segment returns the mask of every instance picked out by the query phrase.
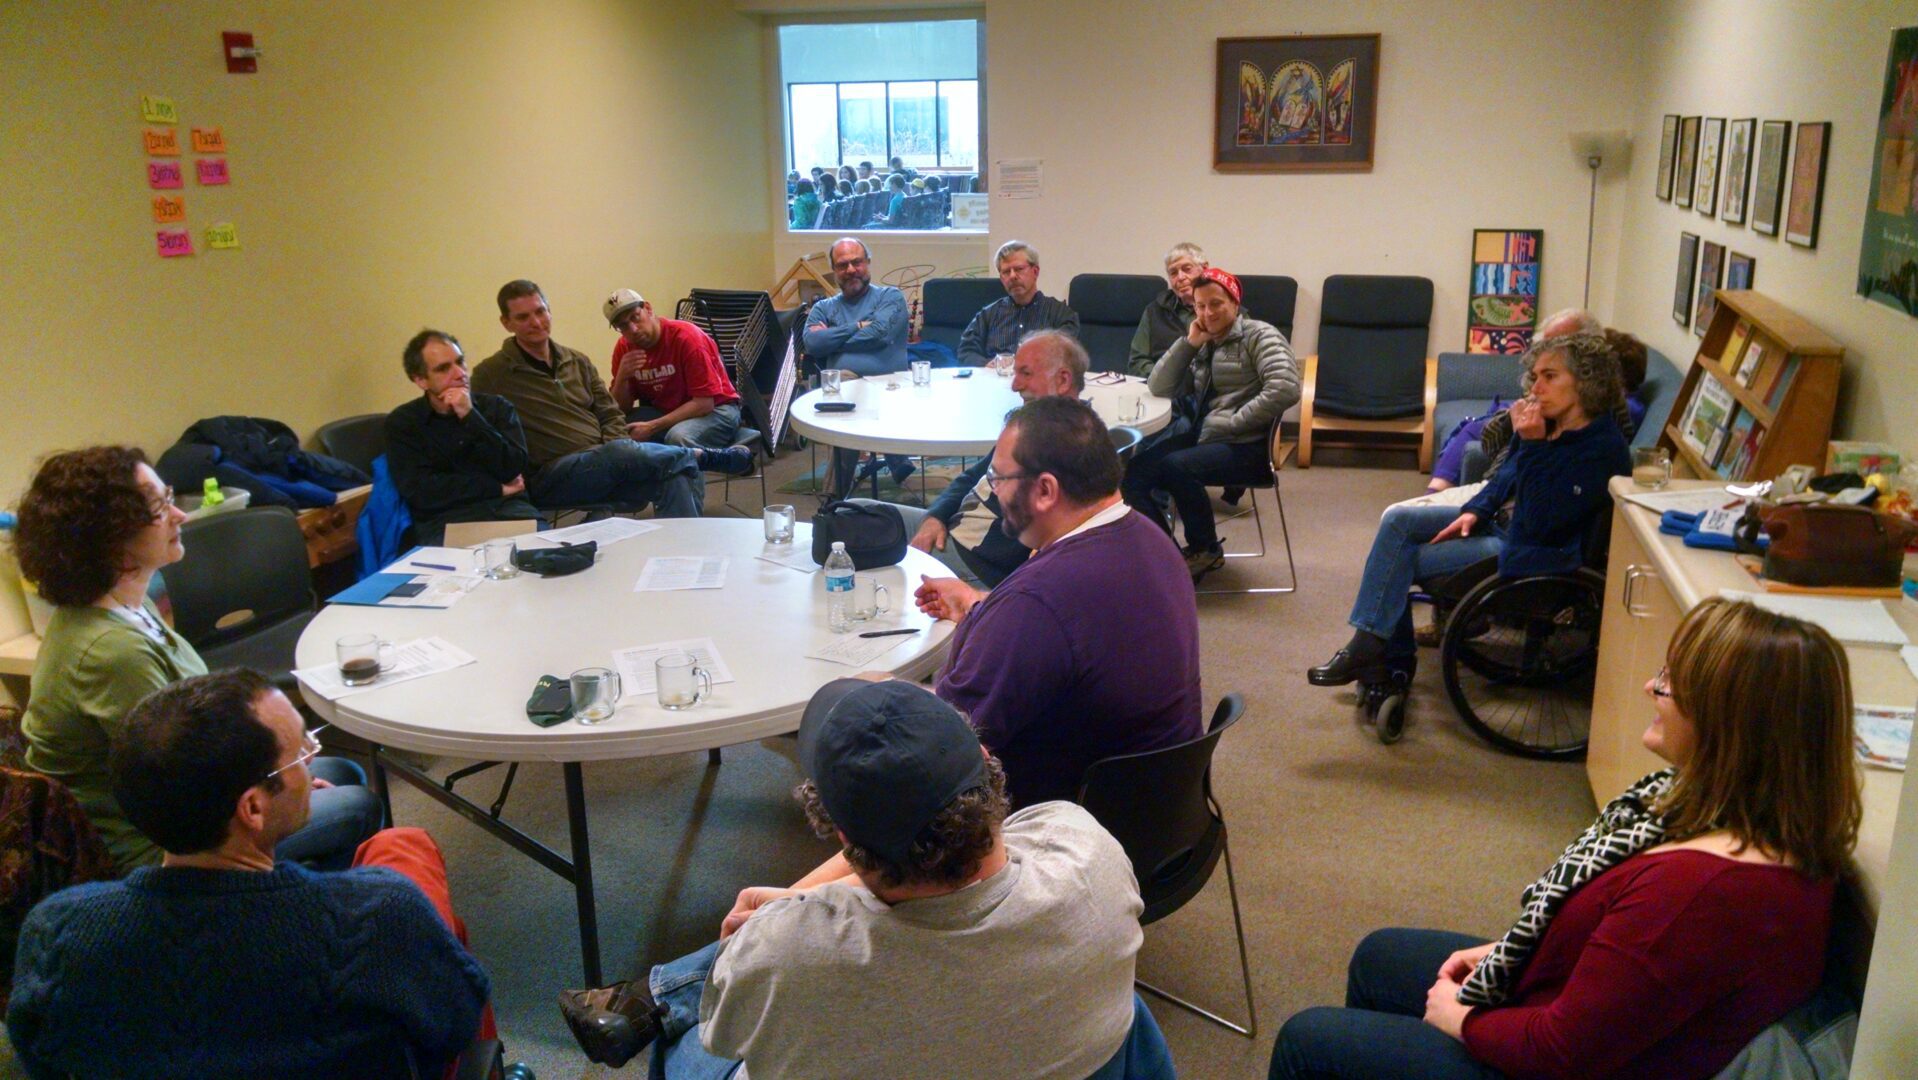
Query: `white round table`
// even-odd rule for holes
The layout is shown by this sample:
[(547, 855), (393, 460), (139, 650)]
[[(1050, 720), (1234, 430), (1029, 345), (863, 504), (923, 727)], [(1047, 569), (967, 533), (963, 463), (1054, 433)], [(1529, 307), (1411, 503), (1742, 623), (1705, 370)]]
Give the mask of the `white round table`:
[[(656, 522), (661, 528), (602, 549), (596, 566), (580, 574), (547, 580), (524, 573), (511, 581), (484, 581), (449, 610), (328, 604), (309, 624), (296, 647), (299, 668), (335, 663), (334, 642), (345, 633), (372, 632), (396, 643), (437, 635), (474, 656), (475, 664), (331, 700), (303, 688), (306, 701), (322, 718), (374, 744), (374, 783), (384, 799), (391, 771), (575, 884), (588, 985), (601, 983), (580, 763), (717, 748), (796, 731), (808, 699), (824, 683), (869, 668), (916, 680), (941, 663), (953, 625), (922, 616), (911, 601), (920, 574), (951, 576), (935, 558), (910, 548), (901, 564), (868, 572), (890, 589), (892, 610), (855, 630), (922, 627), (869, 664), (855, 667), (805, 657), (839, 636), (828, 631), (823, 576), (764, 561), (763, 525), (758, 520), (678, 519)], [(543, 729), (528, 720), (524, 707), (539, 676), (613, 665), (617, 649), (709, 636), (736, 681), (716, 684), (703, 704), (675, 713), (658, 706), (652, 693), (627, 691), (613, 717), (589, 727), (571, 720)], [(542, 761), (562, 763), (574, 849), (570, 860), (451, 790), (452, 777), (443, 782), (384, 752), (387, 747), (494, 763)], [(658, 592), (633, 591), (648, 557), (693, 555), (730, 557), (723, 588)], [(810, 551), (810, 525), (798, 525), (793, 549)]]
[[(833, 447), (877, 453), (978, 456), (990, 453), (1003, 429), (1006, 414), (1023, 403), (1011, 387), (1011, 379), (984, 368), (933, 368), (929, 387), (913, 387), (908, 372), (844, 380), (838, 400), (856, 404), (851, 412), (817, 412), (817, 403), (831, 400), (820, 390), (810, 391), (794, 402), (790, 414), (792, 427), (802, 435)], [(1108, 426), (1124, 424), (1150, 435), (1170, 422), (1172, 400), (1151, 395), (1142, 379), (1126, 375), (1122, 382), (1109, 375), (1088, 374), (1084, 396)], [(1134, 395), (1139, 400), (1141, 416), (1135, 420), (1121, 419), (1120, 397)], [(962, 370), (976, 373), (966, 378), (955, 377)]]

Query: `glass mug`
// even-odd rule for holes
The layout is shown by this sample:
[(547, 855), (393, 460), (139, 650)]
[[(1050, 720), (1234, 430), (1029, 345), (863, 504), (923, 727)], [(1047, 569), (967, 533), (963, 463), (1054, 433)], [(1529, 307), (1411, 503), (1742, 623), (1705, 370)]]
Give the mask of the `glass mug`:
[(339, 637), (336, 642), (336, 652), (342, 681), (349, 686), (363, 686), (375, 682), (381, 674), (391, 670), (394, 662), (395, 646), (371, 633), (360, 633)]
[(868, 575), (855, 576), (851, 612), (852, 621), (868, 621), (891, 610), (889, 589), (877, 583), (876, 577)]
[(763, 510), (763, 525), (765, 542), (773, 544), (788, 544), (794, 542), (796, 514), (794, 506), (787, 504), (766, 505)]
[(1667, 486), (1671, 477), (1671, 462), (1670, 451), (1664, 447), (1642, 447), (1633, 449), (1632, 479), (1636, 486), (1660, 490)]
[(842, 371), (836, 368), (824, 368), (819, 371), (821, 389), (827, 397), (836, 397), (840, 394)]
[(915, 360), (910, 363), (912, 385), (916, 387), (925, 387), (931, 384), (931, 365), (929, 361)]
[(518, 577), (519, 571), (512, 561), (517, 549), (516, 541), (511, 538), (498, 538), (484, 542), (479, 552), (480, 570), (486, 579), (498, 581)]
[(657, 703), (663, 708), (673, 711), (688, 709), (701, 703), (711, 692), (713, 683), (710, 674), (698, 665), (694, 657), (683, 653), (675, 653), (659, 657), (655, 662)]
[(612, 716), (622, 695), (621, 677), (612, 670), (600, 667), (576, 670), (570, 677), (574, 719), (584, 726), (596, 724)]
[(1136, 422), (1142, 418), (1143, 413), (1142, 396), (1137, 392), (1128, 391), (1118, 396), (1117, 418), (1119, 422), (1128, 424)]
[(998, 375), (1009, 378), (1013, 374), (1014, 362), (1014, 354), (1001, 352), (995, 356), (989, 365)]

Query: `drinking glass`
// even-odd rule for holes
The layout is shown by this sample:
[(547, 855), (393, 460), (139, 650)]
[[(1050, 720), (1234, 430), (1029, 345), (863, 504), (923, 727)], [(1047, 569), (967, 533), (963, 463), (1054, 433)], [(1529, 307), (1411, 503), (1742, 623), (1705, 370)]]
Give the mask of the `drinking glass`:
[(916, 387), (922, 387), (929, 386), (931, 382), (931, 365), (929, 361), (917, 360), (911, 362), (911, 382)]
[(1671, 459), (1669, 448), (1660, 446), (1635, 448), (1633, 452), (1633, 464), (1632, 477), (1636, 486), (1658, 490), (1666, 487), (1671, 477)]
[(394, 662), (395, 646), (371, 633), (360, 633), (342, 636), (336, 640), (336, 652), (342, 680), (347, 686), (364, 686), (376, 681), (381, 674), (391, 669)]
[(657, 703), (663, 708), (676, 712), (696, 706), (712, 691), (712, 680), (710, 674), (698, 665), (694, 657), (683, 653), (674, 653), (659, 657), (655, 663)]
[(824, 368), (819, 371), (821, 388), (826, 397), (838, 397), (840, 393), (842, 373), (841, 369), (833, 368)]
[(1136, 392), (1125, 392), (1118, 395), (1118, 407), (1117, 414), (1119, 422), (1129, 424), (1138, 421), (1142, 416), (1142, 399), (1140, 394)]
[(575, 719), (582, 725), (596, 724), (612, 716), (622, 695), (621, 678), (615, 671), (601, 667), (589, 667), (572, 672), (570, 680)]
[(516, 541), (511, 538), (496, 538), (485, 542), (480, 550), (480, 562), (482, 575), (491, 581), (507, 580), (518, 576), (519, 571), (512, 561), (517, 549)]
[(764, 537), (767, 543), (778, 544), (788, 544), (794, 541), (796, 514), (794, 506), (789, 504), (775, 504), (765, 506), (763, 510)]
[(1010, 378), (1013, 373), (1014, 361), (1013, 353), (1001, 353), (996, 355), (988, 366), (992, 368), (998, 376)]
[(891, 610), (889, 589), (877, 582), (876, 578), (870, 575), (856, 575), (855, 579), (851, 615), (852, 621), (868, 621)]

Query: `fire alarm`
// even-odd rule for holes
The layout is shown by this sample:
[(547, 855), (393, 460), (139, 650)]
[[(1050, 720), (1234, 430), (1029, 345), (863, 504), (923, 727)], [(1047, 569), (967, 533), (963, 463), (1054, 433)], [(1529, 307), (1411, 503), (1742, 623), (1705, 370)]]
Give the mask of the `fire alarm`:
[(222, 32), (223, 52), (228, 73), (256, 73), (260, 50), (255, 47), (253, 34), (245, 32)]

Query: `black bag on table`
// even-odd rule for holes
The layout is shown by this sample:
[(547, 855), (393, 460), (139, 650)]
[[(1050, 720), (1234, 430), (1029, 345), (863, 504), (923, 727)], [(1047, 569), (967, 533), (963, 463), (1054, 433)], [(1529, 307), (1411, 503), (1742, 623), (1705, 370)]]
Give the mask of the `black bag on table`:
[(902, 515), (896, 507), (878, 502), (828, 501), (813, 517), (812, 558), (822, 566), (830, 554), (833, 542), (843, 542), (858, 571), (899, 564), (904, 559), (909, 540)]
[(518, 569), (543, 577), (555, 577), (568, 575), (586, 570), (594, 564), (597, 548), (596, 540), (578, 544), (569, 544), (555, 548), (520, 548), (513, 554), (512, 561)]

